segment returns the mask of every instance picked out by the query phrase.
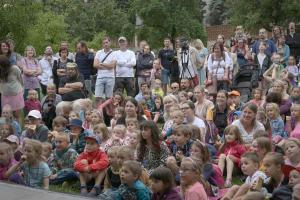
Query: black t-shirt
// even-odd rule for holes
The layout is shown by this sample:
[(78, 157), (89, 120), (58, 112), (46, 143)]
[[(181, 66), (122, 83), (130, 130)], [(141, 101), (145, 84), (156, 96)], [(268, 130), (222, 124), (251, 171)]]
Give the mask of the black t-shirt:
[(162, 66), (163, 66), (163, 68), (170, 70), (175, 56), (176, 56), (175, 51), (170, 49), (161, 49), (158, 54), (158, 58), (160, 58)]
[(74, 78), (75, 77), (64, 77), (60, 80), (59, 87), (59, 88), (63, 88), (67, 83), (71, 83), (80, 82), (83, 84), (83, 88), (80, 90), (76, 90), (63, 94), (62, 95), (62, 100), (65, 101), (73, 101), (82, 98), (86, 98), (84, 87), (84, 79), (82, 75), (80, 74), (79, 76)]

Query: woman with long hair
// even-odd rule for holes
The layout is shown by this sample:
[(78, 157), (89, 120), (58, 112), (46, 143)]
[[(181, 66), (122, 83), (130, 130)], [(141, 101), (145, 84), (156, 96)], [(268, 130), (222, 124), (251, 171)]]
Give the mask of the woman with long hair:
[(24, 91), (23, 86), (23, 82), (22, 78), (21, 71), (16, 65), (11, 65), (7, 56), (4, 55), (0, 55), (0, 82), (1, 104), (1, 108), (5, 105), (10, 105), (14, 112), (14, 115), (18, 120), (20, 111), (23, 107), (24, 109), (24, 102), (23, 93)]

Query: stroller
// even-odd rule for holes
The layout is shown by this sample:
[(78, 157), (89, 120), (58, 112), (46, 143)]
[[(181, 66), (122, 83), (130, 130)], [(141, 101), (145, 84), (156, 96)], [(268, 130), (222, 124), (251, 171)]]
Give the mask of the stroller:
[(236, 74), (233, 79), (232, 86), (232, 90), (236, 90), (240, 92), (241, 96), (241, 100), (242, 102), (246, 102), (249, 101), (250, 97), (251, 97), (252, 89), (258, 87), (259, 75), (259, 69), (258, 65), (251, 63), (249, 63), (241, 66)]

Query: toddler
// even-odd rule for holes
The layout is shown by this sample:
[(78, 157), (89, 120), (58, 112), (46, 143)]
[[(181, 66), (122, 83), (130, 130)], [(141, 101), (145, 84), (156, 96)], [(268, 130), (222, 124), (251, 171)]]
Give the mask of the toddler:
[(96, 125), (102, 123), (104, 123), (103, 116), (102, 112), (96, 109), (94, 109), (93, 111), (92, 109), (91, 117), (90, 130), (93, 130)]
[(161, 80), (157, 79), (156, 78), (154, 86), (152, 90), (152, 95), (155, 96), (162, 96), (162, 97), (164, 96), (164, 92), (162, 88), (162, 84)]
[(123, 125), (116, 125), (112, 131), (112, 135), (107, 142), (105, 147), (105, 151), (107, 151), (110, 147), (115, 146), (120, 146), (124, 145), (126, 134), (126, 127)]
[(249, 101), (252, 103), (253, 103), (259, 107), (262, 105), (263, 99), (262, 101), (263, 91), (261, 89), (257, 88), (256, 87), (253, 91), (253, 99)]
[(110, 124), (112, 129), (116, 126), (116, 124), (117, 120), (123, 117), (124, 115), (125, 117), (125, 111), (124, 107), (120, 107), (120, 106), (116, 108), (114, 114), (114, 116), (111, 120)]
[(296, 64), (296, 61), (294, 57), (293, 56), (289, 56), (286, 68), (285, 68), (289, 73), (293, 74), (294, 78), (295, 81), (297, 82), (299, 74), (299, 70)]
[(11, 106), (7, 104), (2, 107), (2, 110), (1, 117), (5, 118), (7, 123), (9, 123), (13, 126), (14, 130), (14, 134), (19, 137), (21, 136), (21, 128), (19, 123), (15, 120), (14, 121), (13, 112)]
[(138, 120), (135, 118), (130, 118), (126, 117), (125, 121), (126, 125), (126, 131), (127, 129), (126, 133), (127, 137), (131, 135), (133, 132), (139, 128), (138, 125)]

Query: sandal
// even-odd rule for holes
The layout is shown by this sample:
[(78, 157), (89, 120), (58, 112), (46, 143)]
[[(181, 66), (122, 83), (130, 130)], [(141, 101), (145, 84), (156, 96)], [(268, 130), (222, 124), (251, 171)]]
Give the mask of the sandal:
[(84, 186), (80, 186), (80, 193), (82, 196), (86, 196), (88, 194), (87, 189), (87, 188), (84, 184)]
[(231, 179), (226, 179), (224, 186), (226, 188), (230, 188), (232, 185)]

